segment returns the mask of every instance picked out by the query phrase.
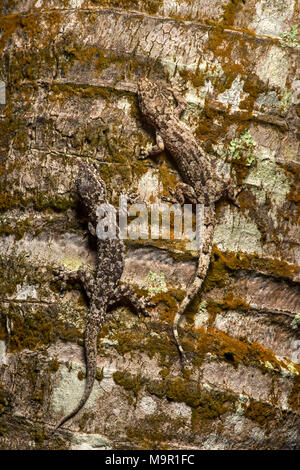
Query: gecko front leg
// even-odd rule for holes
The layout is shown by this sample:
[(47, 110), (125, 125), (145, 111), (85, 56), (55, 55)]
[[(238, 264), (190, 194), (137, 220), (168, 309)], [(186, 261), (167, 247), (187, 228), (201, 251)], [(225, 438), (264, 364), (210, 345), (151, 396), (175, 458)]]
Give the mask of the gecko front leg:
[(171, 92), (177, 104), (176, 108), (174, 110), (174, 115), (179, 119), (181, 115), (185, 110), (187, 106), (186, 100), (185, 100), (180, 91), (177, 87), (167, 87), (167, 90)]
[(90, 300), (95, 287), (95, 280), (93, 274), (89, 271), (87, 269), (81, 268), (75, 271), (68, 271), (63, 268), (61, 268), (53, 271), (55, 275), (52, 281), (53, 282), (61, 281), (61, 289), (62, 291), (66, 289), (66, 285), (69, 281), (69, 283), (74, 283), (78, 282), (82, 285), (87, 296)]
[(165, 148), (163, 140), (161, 136), (157, 131), (156, 134), (156, 145), (149, 147), (145, 147), (141, 148), (141, 156), (138, 158), (142, 160), (147, 158), (150, 157), (156, 156), (163, 151), (164, 151), (164, 147)]

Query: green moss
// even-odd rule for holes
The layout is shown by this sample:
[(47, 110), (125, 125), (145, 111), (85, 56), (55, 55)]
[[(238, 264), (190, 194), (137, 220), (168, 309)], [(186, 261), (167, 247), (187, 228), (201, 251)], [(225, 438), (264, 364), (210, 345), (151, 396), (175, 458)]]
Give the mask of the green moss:
[(156, 354), (158, 362), (161, 367), (167, 367), (174, 361), (178, 360), (178, 353), (176, 345), (174, 341), (171, 326), (160, 322), (153, 322), (147, 323), (151, 332), (150, 336), (147, 330), (140, 322), (134, 326), (134, 331), (130, 330), (123, 325), (122, 326), (118, 325), (112, 336), (112, 339), (117, 341), (116, 348), (119, 354), (123, 356), (127, 353), (136, 351), (145, 352), (152, 359)]
[[(26, 120), (18, 115), (14, 114), (12, 110), (8, 110), (5, 118), (0, 120), (0, 143), (1, 147), (8, 150), (12, 142), (13, 142), (15, 150), (23, 155), (28, 150), (29, 142), (28, 132)], [(13, 171), (13, 170), (22, 166), (16, 158), (14, 161), (8, 161), (7, 158), (1, 158), (0, 170), (0, 174), (4, 177), (7, 172), (9, 173)]]
[[(48, 345), (55, 341), (59, 338), (63, 340), (76, 342), (81, 341), (82, 335), (74, 326), (69, 325), (58, 318), (58, 314), (61, 313), (62, 307), (55, 306), (36, 307), (34, 314), (30, 308), (25, 317), (23, 313), (24, 305), (15, 304), (11, 303), (8, 307), (3, 307), (0, 317), (0, 337), (7, 341), (7, 346), (8, 352), (16, 352), (24, 349), (35, 350), (43, 346)], [(8, 335), (5, 326), (7, 319), (13, 324), (12, 332)]]
[(147, 385), (147, 391), (152, 394), (157, 396), (160, 398), (166, 398), (171, 401), (182, 402), (186, 403), (189, 407), (196, 407), (200, 404), (201, 398), (201, 390), (200, 385), (194, 382), (189, 382), (188, 380), (180, 378), (174, 378), (172, 379), (167, 379), (163, 381), (150, 381)]
[(137, 420), (131, 425), (126, 428), (127, 440), (133, 443), (134, 449), (157, 450), (165, 450), (169, 449), (169, 442), (173, 440), (178, 440), (178, 433), (180, 433), (180, 429), (184, 429), (185, 425), (185, 420), (181, 418), (172, 418), (164, 413), (160, 413), (145, 417), (145, 418)]
[(96, 61), (96, 70), (100, 72), (108, 67), (113, 64), (123, 62), (127, 59), (126, 58), (119, 56), (115, 56), (100, 50), (98, 53), (98, 57)]
[[(140, 390), (144, 386), (148, 393), (156, 396), (161, 399), (164, 398), (171, 401), (184, 403), (192, 409), (192, 425), (194, 429), (201, 423), (216, 419), (231, 408), (234, 402), (234, 398), (230, 394), (219, 392), (204, 392), (198, 383), (189, 380), (185, 378), (175, 377), (162, 380), (153, 380), (131, 375), (126, 372), (116, 372), (117, 384), (122, 386), (127, 390), (134, 390), (136, 397)], [(158, 440), (160, 441), (164, 439), (164, 438)]]
[(288, 403), (292, 410), (297, 411), (299, 411), (300, 405), (300, 375), (296, 375), (294, 379), (294, 382), (288, 397)]
[(37, 278), (32, 272), (30, 276), (32, 268), (28, 262), (26, 262), (26, 258), (24, 255), (14, 256), (8, 256), (2, 255), (0, 258), (0, 292), (2, 298), (6, 298), (14, 294), (17, 290), (17, 285), (22, 285), (26, 275), (29, 274), (29, 277), (27, 280), (27, 284), (35, 284)]
[(235, 400), (229, 394), (220, 392), (215, 392), (210, 394), (206, 393), (202, 394), (201, 398), (197, 407), (192, 409), (192, 427), (194, 430), (201, 429), (204, 424), (212, 420), (215, 420), (232, 408), (232, 404)]
[(141, 389), (144, 382), (144, 379), (139, 375), (135, 376), (126, 372), (116, 371), (113, 375), (114, 382), (118, 385), (121, 386), (127, 390), (132, 392), (135, 397), (136, 399)]
[(87, 85), (72, 83), (65, 83), (53, 82), (50, 87), (50, 92), (52, 92), (49, 98), (55, 101), (64, 100), (72, 96), (79, 96), (83, 98), (89, 99), (102, 98), (108, 100), (114, 97), (120, 97), (118, 98), (126, 97), (133, 103), (135, 99), (130, 92), (118, 90), (112, 87), (95, 86), (91, 85)]
[(84, 380), (85, 376), (85, 374), (81, 371), (79, 371), (77, 375), (77, 376), (80, 381)]
[(227, 292), (222, 300), (217, 301), (210, 299), (207, 301), (206, 310), (211, 314), (215, 314), (226, 311), (231, 310), (235, 310), (240, 312), (244, 312), (249, 310), (250, 306), (244, 299), (238, 296), (235, 296), (233, 292)]
[(29, 316), (25, 319), (17, 314), (17, 309), (12, 306), (10, 312), (5, 315), (13, 322), (13, 332), (9, 337), (8, 348), (9, 352), (15, 352), (24, 349), (35, 349), (42, 345), (49, 344), (53, 339), (53, 327), (50, 321), (45, 320), (43, 312), (38, 312), (33, 316)]
[(103, 368), (101, 370), (97, 370), (96, 375), (96, 379), (99, 383), (100, 382), (102, 381), (104, 377), (104, 373)]
[(5, 212), (5, 211), (20, 207), (24, 207), (24, 200), (22, 195), (17, 191), (13, 193), (9, 192), (5, 192), (0, 194), (0, 212)]
[(63, 15), (56, 11), (45, 12), (45, 14), (47, 25), (47, 29), (43, 28), (39, 17), (39, 13), (35, 13), (26, 15), (20, 14), (11, 14), (4, 17), (0, 18), (0, 27), (3, 32), (0, 39), (0, 51), (2, 51), (8, 39), (10, 39), (17, 30), (30, 40), (40, 39), (41, 46), (44, 46), (52, 41), (56, 35), (62, 21)]
[(1, 220), (0, 225), (0, 235), (14, 235), (17, 241), (21, 239), (24, 235), (26, 233), (30, 230), (31, 227), (32, 217), (28, 217), (23, 220), (17, 223), (16, 224)]
[(74, 95), (81, 96), (84, 98), (90, 98), (101, 97), (105, 99), (109, 98), (111, 93), (110, 89), (102, 87), (75, 84), (73, 83), (68, 84), (68, 83), (61, 84), (59, 83), (52, 84), (50, 89), (52, 93), (52, 100), (64, 100), (68, 97)]
[(249, 406), (245, 410), (244, 415), (249, 419), (256, 422), (259, 426), (264, 427), (271, 421), (275, 419), (277, 414), (273, 407), (269, 404), (255, 401), (251, 399)]
[(54, 373), (58, 371), (60, 366), (59, 362), (57, 358), (55, 358), (50, 362), (49, 367), (50, 372), (53, 372)]
[(186, 351), (185, 344), (196, 353), (196, 361), (203, 359), (206, 355), (208, 351), (218, 359), (226, 362), (236, 368), (241, 364), (248, 366), (259, 368), (263, 373), (270, 373), (271, 370), (281, 373), (282, 368), (288, 369), (283, 361), (279, 361), (271, 350), (266, 349), (256, 342), (247, 342), (247, 340), (242, 338), (240, 339), (233, 338), (219, 330), (211, 328), (208, 332), (203, 328), (199, 328), (193, 342), (187, 341), (183, 337), (182, 344)]
[(11, 408), (11, 399), (10, 395), (1, 383), (0, 384), (0, 416), (4, 414), (6, 412)]
[[(58, 213), (68, 211), (66, 210), (76, 208), (78, 203), (78, 198), (77, 194), (71, 192), (65, 196), (54, 194), (54, 189), (57, 185), (57, 181), (51, 181), (51, 189), (46, 191), (36, 189), (22, 193), (17, 188), (17, 182), (7, 176), (17, 169), (21, 171), (22, 164), (22, 160), (17, 160), (12, 164), (8, 162), (4, 164), (0, 165), (0, 213), (4, 213), (9, 210), (17, 208), (23, 209), (28, 207), (40, 211), (52, 210)], [(26, 231), (30, 228), (32, 217), (28, 217), (13, 225), (3, 222), (0, 224), (0, 232), (7, 235), (14, 234), (20, 240)], [(7, 189), (12, 186), (16, 186), (13, 191)], [(53, 194), (50, 193), (53, 187)]]
[(280, 260), (269, 258), (263, 258), (256, 254), (248, 254), (240, 252), (231, 252), (228, 250), (224, 253), (215, 246), (214, 245), (212, 252), (211, 263), (203, 286), (205, 293), (215, 287), (224, 287), (230, 275), (237, 271), (244, 270), (248, 271), (261, 272), (276, 278), (291, 279), (299, 271), (299, 267)]
[(151, 14), (157, 13), (159, 8), (162, 4), (162, 0), (144, 0), (141, 2), (138, 0), (91, 0), (93, 4), (99, 5), (99, 4), (103, 7), (114, 7), (118, 8), (139, 10), (141, 8), (145, 11)]
[(178, 303), (182, 301), (185, 295), (185, 291), (181, 289), (167, 289), (169, 291), (157, 294), (153, 297), (152, 297), (151, 301), (157, 305), (157, 309), (160, 316), (161, 320), (172, 324), (174, 316), (178, 309)]
[(242, 7), (244, 3), (244, 0), (230, 0), (227, 4), (222, 7), (223, 8), (223, 12), (222, 19), (220, 23), (222, 26), (226, 27), (230, 26), (234, 26), (234, 22), (236, 15), (238, 12)]
[(78, 197), (75, 193), (71, 194), (67, 197), (58, 195), (53, 196), (49, 195), (49, 193), (45, 191), (37, 191), (36, 195), (28, 200), (27, 204), (31, 202), (37, 211), (44, 211), (48, 209), (51, 209), (57, 212), (64, 212), (69, 209), (73, 209), (77, 207), (78, 201)]
[(3, 32), (2, 33), (0, 41), (0, 50), (3, 49), (6, 42), (15, 32), (18, 28), (22, 28), (26, 33), (30, 35), (35, 34), (40, 31), (39, 27), (39, 23), (37, 18), (31, 17), (26, 18), (19, 14), (13, 14), (0, 18), (0, 27)]
[(45, 439), (47, 439), (47, 434), (43, 428), (40, 428), (36, 427), (33, 433), (33, 436), (36, 446), (37, 449), (41, 449), (44, 443)]

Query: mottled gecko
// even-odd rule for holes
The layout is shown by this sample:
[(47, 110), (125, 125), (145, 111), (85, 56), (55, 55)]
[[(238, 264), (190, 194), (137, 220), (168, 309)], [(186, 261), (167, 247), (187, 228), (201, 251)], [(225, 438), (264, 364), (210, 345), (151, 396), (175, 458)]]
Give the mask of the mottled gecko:
[[(186, 198), (192, 203), (200, 203), (204, 205), (204, 223), (203, 238), (195, 277), (192, 283), (188, 288), (187, 293), (174, 319), (173, 328), (174, 335), (181, 357), (184, 358), (184, 352), (178, 336), (178, 325), (181, 318), (191, 301), (200, 290), (206, 275), (210, 261), (216, 217), (215, 212), (215, 203), (222, 198), (226, 198), (236, 203), (236, 198), (241, 189), (235, 191), (230, 180), (218, 174), (216, 170), (216, 162), (208, 156), (198, 143), (192, 133), (180, 119), (180, 117), (186, 106), (185, 101), (179, 91), (170, 87), (164, 82), (159, 81), (153, 82), (145, 78), (138, 83), (138, 92), (139, 106), (142, 114), (148, 122), (156, 131), (156, 145), (149, 149), (142, 158), (156, 155), (166, 149), (175, 162), (184, 183), (179, 183), (175, 190), (176, 199), (182, 204)], [(172, 102), (175, 98), (176, 107)]]
[[(75, 409), (58, 423), (55, 430), (76, 414), (84, 405), (88, 399), (92, 390), (96, 375), (97, 367), (97, 341), (99, 333), (108, 311), (123, 300), (129, 300), (137, 314), (149, 315), (146, 306), (150, 306), (146, 300), (139, 298), (131, 287), (126, 285), (120, 285), (120, 280), (124, 267), (124, 244), (119, 238), (117, 229), (117, 238), (97, 239), (97, 247), (96, 270), (94, 275), (86, 269), (82, 268), (75, 272), (68, 272), (63, 269), (58, 271), (55, 280), (61, 280), (65, 283), (80, 281), (89, 299), (89, 308), (87, 316), (84, 341), (85, 345), (86, 367), (86, 377), (85, 388), (82, 398)], [(76, 184), (78, 192), (84, 208), (87, 213), (89, 223), (88, 227), (92, 235), (96, 235), (96, 227), (99, 220), (97, 209), (101, 203), (107, 204), (105, 184), (90, 164), (81, 164)]]

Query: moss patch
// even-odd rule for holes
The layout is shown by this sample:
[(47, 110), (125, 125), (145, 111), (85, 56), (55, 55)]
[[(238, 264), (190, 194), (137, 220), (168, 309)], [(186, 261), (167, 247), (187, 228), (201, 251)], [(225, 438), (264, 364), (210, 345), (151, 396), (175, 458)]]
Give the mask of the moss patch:
[(258, 402), (251, 400), (249, 406), (245, 410), (245, 416), (255, 422), (261, 427), (265, 427), (269, 421), (273, 421), (276, 417), (277, 413), (272, 406), (266, 403)]
[[(139, 376), (134, 376), (125, 372), (116, 372), (114, 376), (117, 384), (123, 387), (127, 390), (136, 391), (136, 396), (142, 387), (149, 393), (156, 396), (161, 399), (166, 399), (169, 401), (184, 403), (192, 409), (192, 428), (195, 430), (204, 423), (208, 423), (212, 420), (214, 420), (231, 409), (235, 400), (229, 393), (212, 391), (211, 392), (203, 391), (198, 383), (184, 378), (167, 378), (163, 380), (153, 380)], [(161, 436), (160, 441), (166, 439), (166, 436)]]
[(124, 372), (118, 371), (113, 374), (113, 378), (116, 384), (123, 387), (126, 391), (131, 391), (135, 397), (136, 399), (138, 395), (138, 394), (141, 389), (144, 382), (144, 380), (141, 375), (137, 375), (137, 376)]
[(126, 9), (131, 10), (129, 9), (139, 10), (140, 5), (143, 10), (151, 14), (155, 14), (163, 3), (162, 0), (144, 0), (141, 2), (138, 0), (90, 0), (96, 5), (100, 5), (104, 7), (113, 7)]
[(293, 386), (289, 394), (288, 401), (289, 406), (295, 411), (299, 411), (300, 405), (300, 375), (299, 375), (295, 377), (294, 380)]
[(2, 415), (6, 412), (10, 410), (11, 406), (11, 397), (10, 395), (1, 383), (0, 384), (0, 415)]
[(225, 294), (224, 299), (217, 301), (210, 299), (207, 300), (206, 308), (209, 313), (214, 315), (218, 313), (230, 310), (235, 310), (240, 312), (244, 312), (249, 310), (250, 306), (242, 297), (235, 296), (233, 292), (229, 292)]
[(169, 447), (169, 442), (178, 439), (178, 434), (181, 428), (184, 428), (186, 422), (181, 418), (173, 419), (164, 413), (156, 414), (138, 420), (133, 424), (128, 426), (126, 430), (127, 434), (127, 439), (133, 443), (134, 449), (157, 450), (167, 450)]
[[(3, 307), (0, 318), (0, 338), (7, 341), (7, 348), (8, 352), (16, 352), (24, 349), (35, 350), (43, 346), (54, 342), (59, 338), (63, 340), (76, 342), (81, 341), (82, 335), (73, 325), (69, 325), (58, 319), (58, 314), (61, 308), (55, 305), (51, 307), (38, 307), (33, 314), (31, 310), (23, 317), (24, 308), (17, 304), (11, 304), (7, 307)], [(12, 332), (8, 334), (5, 326), (7, 320), (12, 324)]]
[(299, 272), (299, 267), (280, 260), (269, 258), (263, 258), (256, 254), (248, 254), (240, 252), (233, 252), (229, 251), (223, 252), (214, 245), (212, 252), (212, 256), (210, 266), (203, 286), (205, 293), (215, 287), (224, 287), (230, 275), (237, 271), (245, 270), (248, 271), (261, 272), (276, 278), (287, 279), (292, 279), (295, 274)]

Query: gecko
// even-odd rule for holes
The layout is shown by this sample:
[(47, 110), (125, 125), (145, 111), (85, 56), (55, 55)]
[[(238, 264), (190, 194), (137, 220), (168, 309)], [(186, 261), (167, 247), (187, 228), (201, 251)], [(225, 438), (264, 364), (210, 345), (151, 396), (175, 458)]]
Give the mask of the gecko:
[(155, 131), (156, 137), (156, 144), (148, 149), (143, 149), (140, 159), (156, 156), (165, 149), (174, 161), (183, 182), (178, 183), (173, 194), (178, 202), (182, 205), (186, 199), (193, 204), (203, 204), (204, 208), (202, 246), (200, 250), (196, 272), (193, 281), (188, 285), (186, 294), (173, 320), (173, 333), (181, 358), (185, 359), (184, 351), (181, 345), (178, 332), (178, 327), (181, 319), (190, 303), (200, 291), (209, 267), (213, 242), (213, 238), (216, 221), (216, 204), (221, 198), (226, 198), (238, 206), (237, 198), (243, 188), (235, 188), (230, 179), (218, 174), (216, 170), (216, 161), (204, 151), (188, 128), (180, 119), (182, 114), (186, 107), (186, 102), (178, 89), (173, 88), (163, 81), (154, 82), (144, 77), (138, 84), (138, 101), (141, 114)]
[[(62, 286), (69, 282), (80, 282), (89, 300), (89, 307), (86, 322), (84, 338), (86, 366), (86, 377), (84, 393), (77, 406), (55, 426), (54, 432), (71, 418), (77, 414), (87, 401), (91, 393), (96, 376), (97, 368), (97, 341), (99, 333), (109, 311), (122, 301), (129, 301), (138, 315), (150, 316), (147, 307), (152, 306), (148, 299), (139, 298), (131, 286), (119, 283), (124, 267), (124, 261), (125, 245), (119, 237), (118, 227), (116, 227), (116, 238), (97, 238), (96, 266), (95, 275), (86, 268), (82, 267), (73, 272), (69, 272), (62, 268), (55, 271), (56, 276), (54, 280), (62, 280)], [(97, 209), (102, 203), (114, 211), (113, 205), (108, 204), (105, 184), (91, 164), (81, 163), (79, 167), (78, 177), (76, 181), (76, 186), (83, 208), (87, 214), (89, 231), (94, 237), (97, 233), (96, 228), (101, 218), (97, 213)]]

